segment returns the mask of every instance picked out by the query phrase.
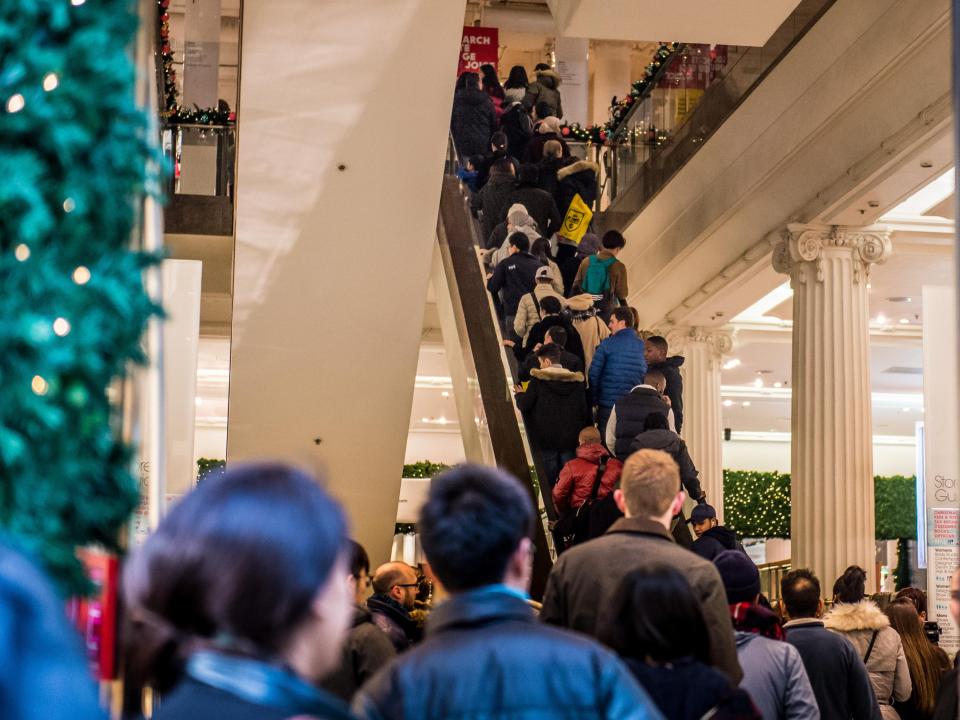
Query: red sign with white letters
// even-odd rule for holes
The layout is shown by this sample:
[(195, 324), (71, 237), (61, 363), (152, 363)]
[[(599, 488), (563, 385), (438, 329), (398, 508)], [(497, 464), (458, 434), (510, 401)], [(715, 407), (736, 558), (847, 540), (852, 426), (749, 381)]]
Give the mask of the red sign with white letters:
[(498, 49), (498, 28), (465, 26), (464, 25), (457, 74), (458, 76), (467, 71), (479, 73), (480, 66), (484, 64), (490, 64), (497, 68), (499, 56)]

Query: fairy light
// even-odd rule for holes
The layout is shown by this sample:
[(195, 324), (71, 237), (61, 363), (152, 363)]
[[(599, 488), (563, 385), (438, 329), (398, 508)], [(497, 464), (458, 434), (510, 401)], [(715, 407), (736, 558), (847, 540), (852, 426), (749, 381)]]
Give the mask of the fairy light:
[(55, 334), (60, 337), (64, 337), (70, 333), (71, 326), (68, 320), (62, 317), (57, 317), (53, 324), (53, 329)]
[(91, 274), (88, 268), (81, 265), (76, 268), (72, 274), (72, 278), (75, 283), (79, 285), (85, 285), (91, 278)]
[(68, 196), (63, 202), (62, 206), (65, 213), (70, 213), (74, 211), (76, 207), (76, 203), (74, 199)]
[(25, 106), (25, 100), (22, 94), (17, 93), (13, 95), (7, 100), (6, 107), (7, 112), (12, 114), (21, 111)]
[(31, 388), (36, 395), (42, 396), (47, 394), (49, 386), (46, 380), (41, 375), (36, 375), (32, 377)]
[(43, 79), (42, 86), (45, 91), (50, 92), (57, 88), (59, 84), (58, 76), (54, 73), (50, 71)]
[(20, 262), (24, 262), (30, 258), (31, 252), (29, 247), (25, 244), (22, 243), (17, 245), (14, 251), (15, 258)]

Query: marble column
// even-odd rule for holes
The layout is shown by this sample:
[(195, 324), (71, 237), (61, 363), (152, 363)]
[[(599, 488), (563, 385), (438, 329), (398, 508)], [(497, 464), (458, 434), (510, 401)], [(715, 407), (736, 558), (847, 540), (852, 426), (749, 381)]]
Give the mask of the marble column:
[(733, 350), (732, 334), (724, 330), (697, 328), (683, 328), (671, 331), (667, 337), (671, 354), (681, 354), (686, 358), (681, 370), (684, 384), (683, 393), (684, 404), (682, 433), (692, 460), (699, 472), (701, 485), (707, 496), (707, 500), (716, 510), (721, 520), (723, 511), (723, 469), (722, 456), (723, 430), (721, 396), (721, 380), (722, 358)]
[(871, 394), (869, 354), (869, 315), (867, 287), (871, 265), (885, 261), (892, 249), (888, 230), (882, 227), (851, 227), (790, 224), (774, 250), (773, 263), (776, 271), (790, 275), (793, 294), (791, 539), (793, 568), (810, 567), (820, 578), (825, 594), (847, 566), (857, 563), (872, 574), (875, 556)]

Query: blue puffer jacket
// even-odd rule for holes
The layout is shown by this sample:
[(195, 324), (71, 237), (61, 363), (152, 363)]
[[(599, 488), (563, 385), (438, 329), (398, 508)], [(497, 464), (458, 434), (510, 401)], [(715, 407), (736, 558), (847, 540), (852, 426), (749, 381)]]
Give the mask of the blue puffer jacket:
[(632, 328), (624, 328), (601, 342), (596, 351), (590, 364), (589, 377), (591, 391), (595, 403), (603, 407), (613, 407), (617, 401), (634, 387), (642, 383), (647, 370), (647, 365), (644, 355), (644, 342)]
[(354, 713), (362, 720), (464, 720), (470, 718), (489, 720), (663, 720), (660, 712), (617, 657), (587, 637), (539, 623), (525, 601), (490, 587), (456, 595), (437, 606), (428, 620), (426, 640), (377, 673), (354, 698)]

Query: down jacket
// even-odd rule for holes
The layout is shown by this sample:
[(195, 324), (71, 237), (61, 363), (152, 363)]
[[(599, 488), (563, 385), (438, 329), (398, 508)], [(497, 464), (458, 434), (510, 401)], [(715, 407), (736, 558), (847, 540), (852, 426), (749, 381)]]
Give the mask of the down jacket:
[(558, 73), (550, 69), (536, 71), (536, 80), (529, 85), (523, 100), (523, 107), (528, 110), (535, 107), (537, 103), (542, 102), (546, 103), (558, 118), (563, 118), (563, 112), (560, 93), (558, 89), (562, 81)]
[(562, 219), (570, 205), (575, 195), (579, 194), (581, 198), (589, 207), (593, 208), (597, 193), (597, 178), (601, 167), (595, 162), (584, 160), (579, 160), (564, 166), (556, 172), (557, 185), (554, 198)]
[(893, 701), (905, 701), (912, 695), (912, 684), (900, 636), (889, 624), (887, 616), (872, 601), (864, 600), (858, 603), (836, 603), (823, 618), (824, 625), (830, 630), (843, 634), (854, 645), (861, 659), (865, 657), (872, 638), (877, 633), (875, 642), (866, 666), (884, 720), (899, 720), (899, 716), (892, 706)]
[(607, 450), (599, 443), (578, 446), (576, 452), (577, 457), (565, 464), (559, 475), (559, 479), (552, 492), (553, 501), (558, 514), (570, 508), (575, 509), (580, 507), (591, 495), (601, 459), (605, 456), (609, 458), (598, 492), (597, 499), (607, 496), (613, 489), (620, 476), (622, 464), (618, 459), (612, 458)]
[(486, 154), (489, 150), (491, 136), (496, 130), (496, 113), (489, 95), (478, 89), (469, 88), (455, 91), (451, 121), (451, 131), (458, 154), (465, 165), (468, 158)]
[(531, 379), (526, 391), (517, 394), (516, 399), (518, 407), (524, 415), (531, 441), (539, 450), (571, 450), (577, 447), (579, 432), (593, 421), (586, 400), (584, 378), (583, 374), (558, 367), (550, 367), (545, 369), (532, 369)]
[(642, 384), (647, 368), (644, 352), (644, 342), (632, 328), (624, 328), (602, 341), (599, 345), (589, 365), (589, 381), (594, 401), (598, 406), (612, 408), (618, 400), (636, 386)]
[(493, 586), (458, 594), (439, 604), (428, 619), (426, 640), (376, 675), (360, 692), (354, 702), (355, 715), (364, 720), (437, 720), (479, 718), (490, 720), (659, 720), (663, 717), (617, 656), (587, 638), (539, 623), (525, 601)]

